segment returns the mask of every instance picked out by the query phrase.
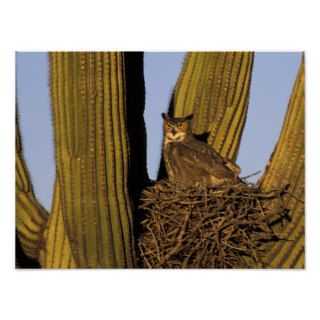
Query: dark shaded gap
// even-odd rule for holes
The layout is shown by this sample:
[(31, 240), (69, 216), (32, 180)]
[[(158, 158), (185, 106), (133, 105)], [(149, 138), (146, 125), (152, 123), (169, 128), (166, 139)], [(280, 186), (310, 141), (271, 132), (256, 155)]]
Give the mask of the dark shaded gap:
[(16, 253), (15, 260), (15, 268), (18, 269), (22, 268), (27, 269), (38, 269), (41, 267), (40, 266), (39, 262), (30, 258), (24, 253), (22, 248), (18, 237), (17, 232), (16, 231), (15, 240), (15, 255)]
[(125, 52), (125, 64), (126, 86), (126, 105), (127, 103), (126, 114), (127, 128), (130, 147), (129, 164), (129, 173), (128, 186), (134, 210), (133, 215), (133, 220), (134, 236), (137, 240), (142, 231), (141, 221), (145, 218), (143, 211), (139, 209), (139, 205), (141, 193), (150, 183), (147, 171), (147, 167), (146, 150), (147, 146), (146, 141), (146, 128), (144, 119), (145, 101), (144, 63), (144, 59), (143, 52)]

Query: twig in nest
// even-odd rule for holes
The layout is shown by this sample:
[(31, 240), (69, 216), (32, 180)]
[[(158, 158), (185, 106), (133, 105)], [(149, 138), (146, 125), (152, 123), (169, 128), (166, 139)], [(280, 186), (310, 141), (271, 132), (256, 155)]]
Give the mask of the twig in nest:
[(241, 268), (256, 267), (263, 264), (262, 256), (265, 242), (279, 240), (272, 228), (273, 225), (284, 219), (286, 209), (282, 205), (282, 197), (285, 190), (264, 193), (260, 189), (244, 183), (228, 184), (213, 188), (187, 187), (176, 184), (163, 179), (143, 192), (141, 207), (147, 212), (147, 217), (142, 223), (145, 229), (138, 241), (138, 246), (143, 266), (147, 268)]
[(246, 179), (256, 175), (262, 172), (260, 171), (262, 170), (258, 171), (252, 174), (242, 177), (240, 178), (242, 179)]

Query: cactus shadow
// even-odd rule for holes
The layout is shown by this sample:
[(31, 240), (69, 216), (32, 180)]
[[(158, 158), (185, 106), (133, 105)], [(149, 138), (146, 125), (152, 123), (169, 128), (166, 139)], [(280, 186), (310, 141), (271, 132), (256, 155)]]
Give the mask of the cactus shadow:
[(30, 258), (24, 253), (22, 248), (18, 237), (16, 232), (15, 239), (15, 253), (16, 265), (16, 269), (21, 269), (19, 268), (28, 269), (38, 269), (40, 268), (40, 264), (36, 261)]
[(134, 210), (133, 224), (134, 230), (134, 236), (136, 240), (142, 232), (141, 222), (145, 217), (144, 212), (139, 209), (140, 199), (142, 190), (146, 188), (150, 183), (147, 171), (146, 151), (147, 146), (146, 139), (146, 128), (144, 119), (145, 101), (145, 90), (144, 73), (143, 64), (144, 66), (143, 52), (125, 52), (125, 65), (126, 87), (126, 110), (127, 130), (130, 147), (129, 173), (128, 186)]

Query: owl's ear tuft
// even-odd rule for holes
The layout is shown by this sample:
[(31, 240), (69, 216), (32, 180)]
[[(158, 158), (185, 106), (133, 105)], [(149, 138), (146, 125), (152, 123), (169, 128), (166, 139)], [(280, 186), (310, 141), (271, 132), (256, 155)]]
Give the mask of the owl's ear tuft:
[(163, 119), (166, 121), (170, 120), (169, 119), (169, 116), (165, 113), (163, 113), (161, 114)]
[(190, 120), (191, 121), (193, 117), (193, 114), (190, 115), (186, 117), (185, 116), (185, 120)]

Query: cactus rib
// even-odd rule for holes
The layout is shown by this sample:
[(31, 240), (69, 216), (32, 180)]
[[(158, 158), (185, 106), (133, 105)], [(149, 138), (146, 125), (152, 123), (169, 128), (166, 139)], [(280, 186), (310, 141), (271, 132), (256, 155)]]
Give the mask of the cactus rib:
[(16, 120), (16, 198), (16, 228), (19, 241), (24, 252), (28, 257), (33, 259), (38, 260), (39, 256), (39, 251), (42, 244), (43, 236), (43, 229), (48, 219), (48, 215), (46, 211), (37, 201), (35, 197), (30, 178), (23, 156), (22, 143), (17, 118)]
[(253, 53), (249, 52), (191, 52), (186, 55), (184, 65), (176, 85), (174, 96), (174, 116), (181, 117), (193, 113), (193, 133), (200, 135), (204, 133), (209, 133), (208, 142), (218, 152), (231, 159), (235, 159), (239, 149), (240, 141), (246, 117), (248, 106), (252, 67), (253, 65)]
[(304, 59), (303, 57), (292, 92), (280, 136), (270, 160), (266, 168), (264, 175), (260, 178), (259, 182), (264, 190), (269, 190), (274, 188), (278, 188), (289, 182), (289, 191), (298, 198), (288, 197), (285, 202), (285, 206), (290, 209), (289, 214), (292, 220), (284, 225), (283, 230), (288, 236), (289, 241), (277, 243), (267, 247), (269, 253), (265, 260), (271, 267), (282, 268), (304, 268), (304, 203), (296, 198), (304, 199), (304, 176), (305, 172), (304, 167)]
[(44, 248), (40, 252), (40, 263), (42, 268), (67, 268), (76, 268), (76, 263), (73, 257), (70, 245), (65, 229), (62, 216), (60, 193), (60, 189), (58, 181), (56, 179), (54, 191), (54, 195), (51, 212), (48, 221), (46, 228), (44, 232)]
[(67, 52), (50, 52), (50, 80), (54, 123), (58, 180), (61, 190), (62, 215), (66, 231), (74, 259), (78, 267), (88, 267), (121, 268), (134, 266), (134, 257), (132, 227), (132, 208), (127, 185), (129, 146), (126, 128), (126, 114), (124, 54), (119, 52)]

